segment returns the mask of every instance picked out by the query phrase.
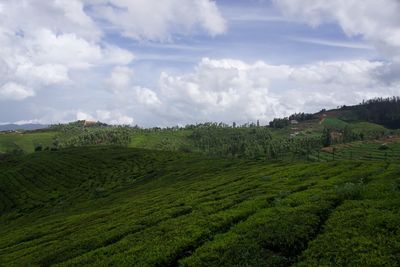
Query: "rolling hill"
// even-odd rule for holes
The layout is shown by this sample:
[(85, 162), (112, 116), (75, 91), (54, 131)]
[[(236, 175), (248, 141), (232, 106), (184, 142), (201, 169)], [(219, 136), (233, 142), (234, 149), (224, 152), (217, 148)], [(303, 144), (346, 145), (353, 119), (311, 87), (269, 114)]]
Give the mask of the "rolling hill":
[(0, 265), (5, 266), (82, 266), (87, 265), (148, 266), (328, 266), (334, 263), (344, 266), (394, 266), (398, 265), (400, 212), (400, 165), (396, 162), (383, 162), (345, 161), (322, 163), (299, 162), (289, 165), (283, 162), (271, 163), (234, 159), (211, 158), (192, 153), (169, 152), (101, 146), (65, 149), (58, 151), (46, 151), (4, 159), (0, 165)]
[(270, 127), (250, 124), (232, 126), (221, 123), (207, 123), (182, 127), (141, 129), (137, 127), (113, 126), (98, 122), (79, 121), (67, 124), (52, 125), (49, 129), (0, 133), (0, 266), (354, 266), (400, 266), (400, 162), (400, 131), (391, 127), (397, 125), (396, 104), (387, 110), (388, 114), (377, 116), (365, 111), (365, 105), (381, 107), (381, 99), (370, 103), (311, 114), (298, 113), (288, 118), (274, 120)]
[(0, 153), (9, 152), (15, 150), (20, 150), (26, 153), (31, 153), (35, 151), (35, 146), (39, 145), (46, 146), (51, 146), (56, 133), (53, 131), (46, 131), (40, 130), (42, 131), (22, 132), (0, 133)]

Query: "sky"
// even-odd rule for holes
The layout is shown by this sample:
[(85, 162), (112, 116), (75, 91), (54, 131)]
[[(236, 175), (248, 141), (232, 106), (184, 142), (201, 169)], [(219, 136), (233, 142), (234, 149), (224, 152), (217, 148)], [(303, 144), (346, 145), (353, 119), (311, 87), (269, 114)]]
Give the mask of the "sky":
[(355, 104), (370, 98), (400, 96), (400, 1), (394, 0), (209, 0), (0, 0), (0, 124), (11, 123), (61, 123), (78, 120), (97, 120), (112, 124), (138, 125), (143, 127), (183, 125), (211, 121), (230, 123), (260, 122), (266, 124), (275, 117), (284, 117), (296, 112), (316, 112), (322, 109)]

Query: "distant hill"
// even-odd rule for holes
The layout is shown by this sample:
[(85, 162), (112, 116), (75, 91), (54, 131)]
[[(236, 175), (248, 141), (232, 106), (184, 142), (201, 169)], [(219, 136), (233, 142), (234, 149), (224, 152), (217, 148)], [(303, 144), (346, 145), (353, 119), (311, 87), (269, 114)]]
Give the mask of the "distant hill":
[(0, 131), (4, 131), (21, 130), (36, 130), (41, 129), (48, 128), (48, 125), (38, 124), (19, 124), (21, 125), (15, 124), (6, 124), (4, 125), (0, 125)]

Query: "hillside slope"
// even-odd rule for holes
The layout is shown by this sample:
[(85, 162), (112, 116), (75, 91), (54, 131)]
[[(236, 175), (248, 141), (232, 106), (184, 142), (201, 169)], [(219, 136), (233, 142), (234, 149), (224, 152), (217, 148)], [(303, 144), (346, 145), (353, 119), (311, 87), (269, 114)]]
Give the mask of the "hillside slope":
[(49, 146), (53, 143), (53, 139), (56, 133), (53, 131), (48, 131), (42, 130), (37, 132), (15, 133), (0, 133), (0, 153), (5, 152), (9, 152), (15, 150), (20, 150), (27, 153), (33, 153), (36, 145)]
[(133, 266), (284, 266), (292, 265), (305, 266), (338, 265), (399, 266), (400, 238), (400, 164), (394, 163), (353, 161), (347, 162), (285, 164), (210, 158), (201, 155), (109, 147), (104, 146), (67, 149), (56, 151), (45, 151), (9, 159), (0, 163), (0, 266), (52, 265), (67, 266), (98, 265)]

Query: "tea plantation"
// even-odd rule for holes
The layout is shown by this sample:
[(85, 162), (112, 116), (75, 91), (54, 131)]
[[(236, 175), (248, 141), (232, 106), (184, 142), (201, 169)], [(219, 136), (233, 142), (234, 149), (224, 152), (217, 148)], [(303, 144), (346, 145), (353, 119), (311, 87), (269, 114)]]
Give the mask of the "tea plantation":
[(68, 148), (57, 151), (44, 151), (6, 158), (0, 163), (0, 266), (245, 266), (400, 266), (400, 164), (395, 161), (365, 161), (305, 162), (289, 163), (216, 158), (195, 154), (104, 146)]
[(315, 150), (310, 157), (310, 159), (315, 160), (325, 161), (340, 160), (370, 160), (393, 161), (400, 161), (400, 142), (396, 139), (395, 141), (386, 143), (383, 139), (383, 141), (375, 140), (377, 141), (369, 141), (361, 142), (361, 141), (338, 145), (339, 146), (334, 147), (335, 150), (329, 149), (323, 150), (319, 152)]

